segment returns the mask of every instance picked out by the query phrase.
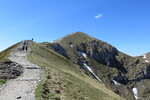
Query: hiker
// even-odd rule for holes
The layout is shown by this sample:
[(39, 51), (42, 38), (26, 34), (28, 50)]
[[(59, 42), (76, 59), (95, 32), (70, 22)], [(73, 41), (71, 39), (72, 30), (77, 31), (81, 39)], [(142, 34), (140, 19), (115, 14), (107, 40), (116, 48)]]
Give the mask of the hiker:
[(26, 45), (25, 47), (26, 53), (28, 49), (28, 45)]
[(28, 45), (28, 41), (26, 40), (24, 40), (23, 43), (24, 47), (26, 45)]
[(26, 40), (24, 40), (23, 43), (24, 47), (26, 44)]
[(24, 39), (23, 44), (22, 50), (25, 51), (23, 50), (27, 51), (28, 49), (28, 42), (29, 41), (25, 40)]
[(22, 49), (23, 52), (25, 48), (25, 47), (23, 44)]
[(33, 39), (32, 37), (32, 41), (33, 43)]

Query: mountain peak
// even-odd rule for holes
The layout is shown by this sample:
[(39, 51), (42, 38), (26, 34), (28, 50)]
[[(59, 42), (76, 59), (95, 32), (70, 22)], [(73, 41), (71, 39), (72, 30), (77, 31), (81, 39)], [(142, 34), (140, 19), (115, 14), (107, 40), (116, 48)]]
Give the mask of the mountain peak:
[[(55, 40), (57, 41), (53, 44), (57, 43), (57, 46), (50, 44), (50, 47), (55, 48), (57, 48), (54, 50), (58, 50), (57, 51), (62, 53), (59, 54), (68, 55), (67, 57), (72, 57), (74, 55), (73, 52), (78, 52), (78, 51), (82, 52), (87, 53), (89, 57), (93, 58), (95, 60), (104, 64), (106, 64), (105, 60), (109, 58), (115, 58), (116, 54), (117, 56), (118, 50), (116, 48), (105, 42), (94, 38), (82, 32), (75, 32), (77, 33), (73, 33), (66, 36), (58, 40)], [(113, 64), (109, 65), (112, 66), (113, 66)], [(64, 52), (65, 51), (67, 52)]]
[(86, 36), (84, 35), (89, 36), (85, 33), (81, 32), (75, 32), (70, 34), (68, 34), (72, 36), (75, 35)]
[(66, 41), (64, 42), (69, 42), (70, 43), (75, 42), (73, 41), (79, 42), (91, 39), (94, 39), (92, 37), (82, 32), (77, 32), (69, 34), (68, 35), (59, 39), (52, 41), (55, 43), (60, 43)]

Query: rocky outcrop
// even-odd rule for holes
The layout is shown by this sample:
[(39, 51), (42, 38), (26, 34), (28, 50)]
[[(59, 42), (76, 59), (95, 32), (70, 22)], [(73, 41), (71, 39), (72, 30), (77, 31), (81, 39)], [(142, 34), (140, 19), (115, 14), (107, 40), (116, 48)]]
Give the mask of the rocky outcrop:
[(115, 81), (124, 85), (127, 85), (128, 84), (128, 80), (125, 76), (119, 75), (113, 78)]
[(22, 66), (17, 63), (11, 61), (7, 61), (3, 63), (0, 65), (0, 79), (14, 79), (21, 75), (23, 73), (23, 69)]
[[(84, 68), (83, 64), (88, 64), (88, 65), (92, 70), (102, 81), (106, 86), (114, 91), (121, 96), (122, 96), (129, 100), (134, 100), (134, 94), (132, 90), (134, 86), (140, 87), (141, 83), (143, 87), (147, 87), (144, 83), (144, 82), (148, 83), (148, 79), (150, 79), (150, 65), (143, 60), (140, 59), (136, 57), (132, 57), (123, 53), (119, 51), (114, 47), (107, 43), (100, 40), (98, 40), (87, 35), (80, 33), (76, 33), (78, 34), (72, 34), (62, 39), (58, 42), (57, 43), (49, 44), (49, 47), (60, 54), (64, 56), (69, 58), (73, 63), (78, 64), (81, 68), (85, 69)], [(120, 84), (121, 85), (116, 85), (116, 84)], [(141, 94), (144, 93), (143, 91)]]
[(68, 57), (65, 50), (62, 46), (59, 45), (61, 44), (55, 43), (49, 43), (48, 42), (47, 47), (50, 48), (56, 52), (66, 57), (67, 59)]
[(113, 65), (114, 67), (114, 65), (112, 61), (114, 59), (118, 52), (118, 50), (112, 46), (104, 42), (94, 40), (90, 40), (84, 43), (80, 43), (82, 44), (77, 45), (77, 47), (76, 47), (78, 51), (80, 51), (85, 52), (88, 56), (89, 57), (100, 63), (102, 63), (112, 67)]

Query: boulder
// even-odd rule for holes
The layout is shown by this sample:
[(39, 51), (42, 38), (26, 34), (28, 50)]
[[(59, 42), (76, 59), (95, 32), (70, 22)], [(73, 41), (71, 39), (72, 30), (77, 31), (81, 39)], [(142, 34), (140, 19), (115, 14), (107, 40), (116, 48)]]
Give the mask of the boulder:
[(22, 74), (23, 72), (23, 67), (17, 63), (11, 61), (7, 62), (9, 61), (2, 63), (0, 66), (0, 78), (3, 79), (12, 79), (16, 78)]

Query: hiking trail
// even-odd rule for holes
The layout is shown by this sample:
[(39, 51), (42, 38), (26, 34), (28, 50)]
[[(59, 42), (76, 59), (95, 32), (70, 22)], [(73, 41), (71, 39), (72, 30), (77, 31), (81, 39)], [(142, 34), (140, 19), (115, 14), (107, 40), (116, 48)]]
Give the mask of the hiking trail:
[(42, 67), (36, 65), (32, 63), (27, 60), (27, 55), (30, 50), (29, 48), (28, 52), (26, 52), (25, 51), (21, 51), (21, 49), (23, 45), (23, 43), (19, 43), (21, 44), (16, 48), (12, 50), (10, 54), (8, 59), (10, 59), (10, 60), (19, 64), (22, 65), (23, 69), (23, 71), (22, 75), (15, 79), (10, 79), (12, 80), (7, 81), (7, 83), (1, 86), (0, 89), (0, 100), (35, 100), (35, 95), (34, 93), (37, 85), (42, 79), (44, 75), (44, 71), (40, 68)]

